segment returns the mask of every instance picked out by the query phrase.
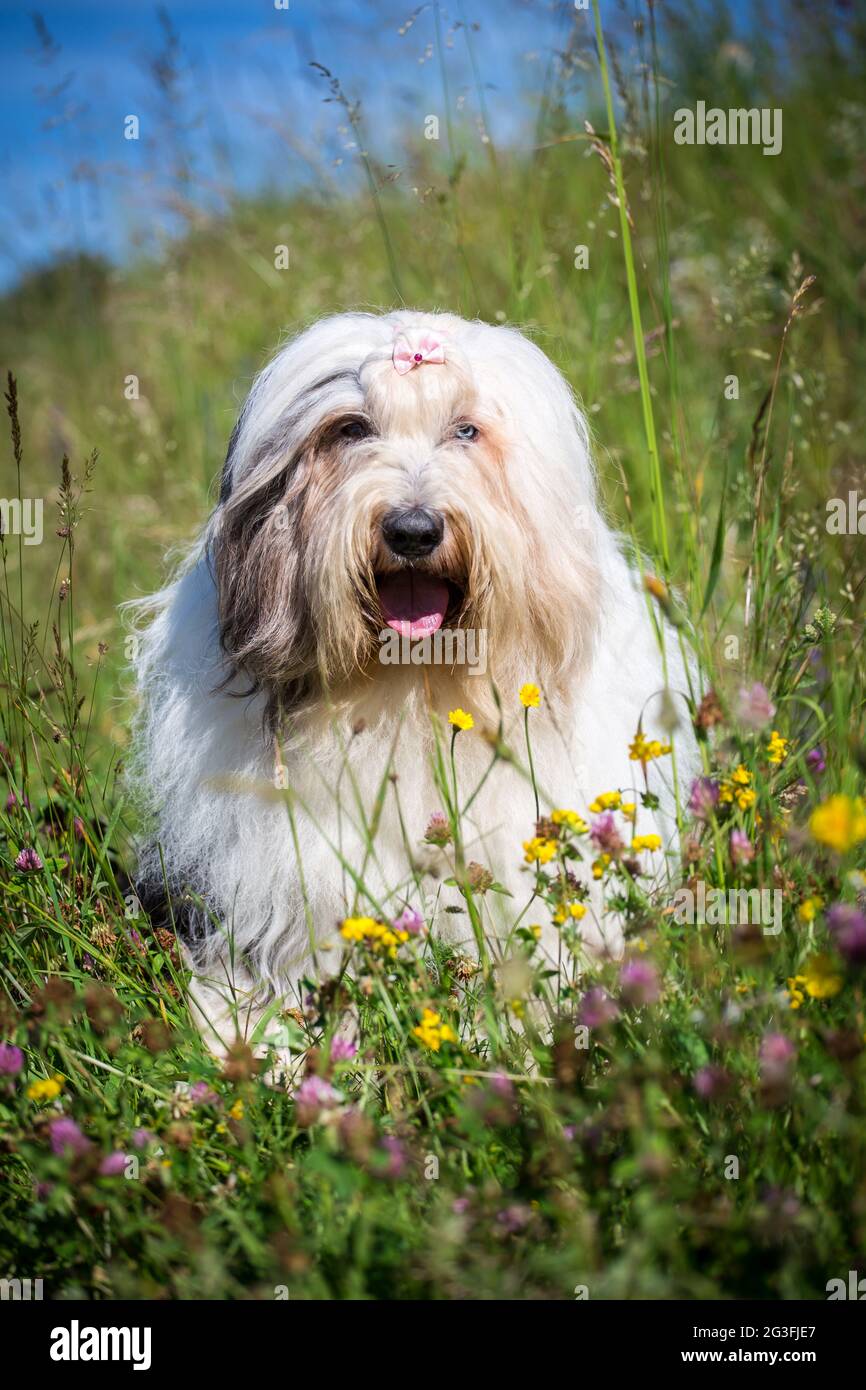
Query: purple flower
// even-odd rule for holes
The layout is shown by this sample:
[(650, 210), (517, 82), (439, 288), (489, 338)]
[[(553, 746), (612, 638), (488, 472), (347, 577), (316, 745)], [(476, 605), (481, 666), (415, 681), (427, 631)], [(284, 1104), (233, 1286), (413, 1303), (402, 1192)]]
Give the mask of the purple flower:
[(470, 1206), (470, 1199), (467, 1197), (458, 1197), (452, 1202), (451, 1209), (454, 1214), (461, 1215), (466, 1213)]
[(524, 1229), (530, 1220), (531, 1212), (526, 1206), (519, 1204), (513, 1204), (497, 1213), (496, 1222), (507, 1234), (514, 1234)]
[(730, 852), (732, 863), (736, 866), (743, 866), (753, 861), (755, 857), (755, 848), (746, 833), (736, 827), (730, 834)]
[[(10, 813), (19, 803), (16, 793), (11, 789), (5, 801), (5, 810)], [(20, 804), (25, 808), (30, 809), (30, 804), (29, 799), (26, 794), (22, 794)]]
[(762, 1085), (768, 1090), (777, 1091), (785, 1086), (789, 1080), (791, 1067), (796, 1057), (796, 1046), (785, 1036), (778, 1033), (767, 1033), (762, 1040), (760, 1048), (760, 1065)]
[(15, 860), (15, 867), (24, 872), (34, 872), (42, 870), (43, 864), (36, 850), (28, 846), (21, 850)]
[(688, 805), (689, 809), (697, 819), (708, 820), (718, 804), (719, 798), (719, 784), (715, 779), (703, 776), (693, 780)]
[(593, 821), (590, 828), (590, 838), (600, 851), (614, 855), (623, 849), (623, 842), (617, 830), (615, 820), (612, 812), (605, 812)]
[(582, 997), (579, 1014), (579, 1021), (584, 1025), (590, 1028), (599, 1028), (617, 1018), (619, 1014), (618, 1006), (605, 989), (599, 985), (587, 991)]
[(706, 1100), (712, 1100), (724, 1092), (730, 1084), (731, 1078), (727, 1071), (723, 1068), (714, 1064), (710, 1064), (701, 1068), (694, 1074), (692, 1083), (695, 1091), (700, 1098)]
[(325, 1110), (332, 1109), (338, 1105), (341, 1097), (332, 1085), (317, 1075), (309, 1075), (302, 1081), (295, 1094), (297, 1108), (298, 1122), (303, 1126), (313, 1125)]
[(514, 1094), (514, 1087), (513, 1083), (509, 1077), (503, 1073), (498, 1072), (491, 1075), (489, 1079), (489, 1085), (491, 1090), (499, 1097), (503, 1099), (510, 1100)]
[(137, 1128), (132, 1133), (131, 1137), (133, 1146), (139, 1149), (143, 1149), (153, 1142), (155, 1137), (151, 1132), (143, 1128)]
[(352, 1041), (348, 1039), (337, 1037), (332, 1040), (330, 1051), (330, 1057), (332, 1062), (343, 1061), (349, 1060), (357, 1055), (357, 1045)]
[(400, 1178), (406, 1170), (407, 1160), (405, 1149), (400, 1140), (394, 1136), (387, 1136), (382, 1139), (380, 1147), (388, 1156), (388, 1162), (383, 1171), (382, 1176), (392, 1179)]
[(53, 1120), (49, 1124), (50, 1141), (52, 1150), (55, 1154), (62, 1155), (69, 1149), (73, 1155), (81, 1155), (90, 1147), (90, 1142), (71, 1118), (63, 1116)]
[(407, 906), (399, 916), (392, 921), (393, 928), (397, 931), (405, 931), (414, 936), (422, 933), (425, 926), (425, 921), (423, 916), (415, 910)]
[(741, 723), (755, 730), (761, 729), (770, 722), (776, 711), (765, 686), (759, 682), (755, 682), (750, 688), (740, 688), (737, 703), (737, 715)]
[(447, 819), (442, 812), (434, 812), (430, 817), (424, 837), (427, 842), (441, 847), (447, 845), (451, 839), (451, 830)]
[(118, 1176), (124, 1172), (126, 1165), (126, 1155), (121, 1151), (115, 1151), (103, 1158), (100, 1164), (99, 1169), (100, 1174), (104, 1176)]
[(189, 1097), (195, 1105), (215, 1104), (218, 1100), (218, 1094), (212, 1090), (205, 1081), (199, 1081), (191, 1085), (189, 1089)]
[(824, 751), (820, 745), (818, 745), (806, 754), (805, 763), (815, 778), (821, 775), (826, 771), (826, 763)]
[(854, 905), (843, 903), (836, 903), (827, 912), (827, 923), (834, 940), (835, 945), (848, 964), (853, 965), (866, 964), (866, 915)]
[(12, 1044), (2, 1043), (0, 1047), (0, 1075), (14, 1076), (20, 1073), (24, 1064), (24, 1058), (22, 1050)]
[(658, 973), (650, 962), (637, 959), (633, 959), (624, 963), (620, 972), (619, 981), (623, 1000), (634, 1008), (654, 1003), (660, 997), (661, 989)]

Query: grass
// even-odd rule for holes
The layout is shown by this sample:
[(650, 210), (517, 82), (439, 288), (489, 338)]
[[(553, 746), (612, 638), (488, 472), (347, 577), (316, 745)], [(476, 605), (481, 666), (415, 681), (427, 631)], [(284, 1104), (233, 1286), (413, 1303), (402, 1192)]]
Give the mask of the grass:
[[(605, 33), (580, 15), (542, 95), (533, 149), (485, 146), (479, 158), (451, 100), (444, 154), (419, 137), (396, 184), (377, 159), (359, 107), (342, 107), (365, 158), (364, 186), (337, 197), (320, 188), (235, 203), (223, 218), (197, 216), (160, 257), (115, 269), (84, 257), (30, 277), (0, 305), (2, 359), (9, 365), (10, 475), (21, 496), (46, 498), (44, 543), (3, 539), (0, 720), (6, 808), (0, 811), (0, 1095), (2, 1273), (44, 1279), (47, 1296), (275, 1298), (814, 1298), (866, 1258), (863, 945), (864, 750), (861, 537), (827, 533), (826, 502), (864, 485), (857, 441), (863, 437), (862, 33), (793, 11), (783, 46), (753, 40), (738, 57), (721, 10), (711, 26), (683, 9), (612, 34), (604, 6)], [(528, 917), (514, 926), (505, 970), (490, 961), (483, 938), (488, 886), (476, 868), (466, 903), (481, 949), (471, 960), (424, 933), (391, 941), (387, 922), (349, 929), (339, 981), (311, 981), (300, 1006), (271, 1023), (306, 1062), (309, 1085), (299, 1100), (271, 1087), (247, 1049), (219, 1065), (191, 1030), (175, 935), (137, 912), (128, 887), (135, 822), (120, 777), (130, 710), (118, 603), (157, 584), (165, 551), (187, 538), (206, 511), (240, 395), (285, 328), (343, 306), (397, 303), (396, 299), (519, 324), (533, 331), (579, 391), (592, 423), (606, 504), (652, 565), (651, 612), (672, 617), (716, 695), (691, 709), (712, 788), (701, 815), (685, 813), (682, 874), (666, 882), (648, 850), (605, 869), (606, 894), (627, 923), (627, 960), (578, 972), (568, 870), (587, 877), (594, 854), (578, 825), (544, 826), (542, 859), (526, 867), (538, 911), (564, 916), (562, 979), (544, 976)], [(707, 95), (716, 105), (783, 105), (784, 153), (774, 160), (751, 148), (674, 147), (671, 111)], [(778, 891), (783, 929), (776, 935), (723, 920), (692, 926), (672, 909), (679, 886)], [(456, 873), (467, 874), (454, 780), (466, 731), (441, 744), (438, 773)], [(342, 1057), (334, 1034), (349, 1003), (361, 1019), (359, 1052)], [(739, 695), (758, 681), (776, 709), (764, 723)], [(290, 270), (274, 269), (273, 246), (290, 245)], [(323, 72), (323, 93), (344, 101), (338, 77)], [(574, 245), (589, 246), (589, 270), (574, 269)], [(483, 102), (483, 49), (476, 43), (477, 101)]]

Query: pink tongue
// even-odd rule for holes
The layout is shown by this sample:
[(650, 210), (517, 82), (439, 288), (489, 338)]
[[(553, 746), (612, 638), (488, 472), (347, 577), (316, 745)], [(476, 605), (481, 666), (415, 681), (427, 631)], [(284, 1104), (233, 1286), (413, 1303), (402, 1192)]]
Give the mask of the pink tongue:
[(442, 626), (449, 603), (449, 589), (444, 581), (418, 572), (405, 570), (383, 577), (378, 584), (379, 599), (386, 624), (402, 636), (419, 638), (433, 633)]

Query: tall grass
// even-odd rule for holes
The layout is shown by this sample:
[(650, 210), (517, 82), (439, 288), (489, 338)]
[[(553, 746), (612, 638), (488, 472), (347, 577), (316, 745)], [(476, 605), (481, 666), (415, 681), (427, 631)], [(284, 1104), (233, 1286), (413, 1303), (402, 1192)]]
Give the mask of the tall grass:
[[(0, 1123), (6, 1177), (0, 1188), (1, 1273), (43, 1277), (50, 1292), (98, 1297), (527, 1297), (823, 1297), (826, 1283), (864, 1260), (864, 1151), (863, 842), (862, 539), (827, 534), (826, 501), (862, 484), (863, 244), (859, 151), (864, 122), (862, 33), (793, 9), (783, 44), (739, 43), (719, 10), (713, 27), (687, 10), (638, 6), (632, 26), (596, 2), (593, 17), (570, 12), (561, 53), (549, 62), (531, 151), (491, 140), (476, 151), (455, 99), (440, 6), (430, 12), (447, 138), (440, 153), (420, 136), (406, 140), (407, 194), (377, 158), (359, 105), (328, 66), (320, 76), (357, 140), (363, 185), (335, 197), (330, 172), (312, 189), (236, 202), (224, 217), (196, 215), (160, 258), (113, 268), (85, 256), (26, 279), (0, 307), (0, 344), (9, 367), (10, 494), (47, 499), (44, 545), (2, 538), (0, 753), (7, 786), (0, 818)], [(674, 717), (694, 720), (712, 795), (683, 813), (683, 873), (672, 882), (617, 861), (602, 874), (627, 931), (627, 960), (578, 970), (580, 897), (568, 876), (590, 863), (580, 826), (541, 824), (554, 856), (526, 866), (535, 901), (494, 956), (486, 928), (498, 890), (469, 859), (463, 829), (476, 792), (461, 780), (461, 734), (439, 731), (435, 770), (445, 822), (428, 833), (445, 839), (477, 949), (471, 958), (424, 931), (401, 939), (365, 890), (366, 866), (342, 862), (357, 912), (376, 916), (343, 938), (345, 970), (332, 982), (310, 978), (296, 1004), (265, 1021), (264, 1035), (295, 1053), (311, 1084), (295, 1099), (273, 1086), (247, 1046), (219, 1065), (190, 1028), (185, 978), (171, 922), (149, 922), (128, 887), (134, 821), (119, 784), (129, 713), (117, 603), (155, 587), (165, 552), (199, 525), (243, 389), (284, 330), (339, 307), (403, 302), (518, 323), (536, 335), (576, 387), (592, 422), (605, 501), (647, 572), (647, 602), (699, 656), (704, 687)], [(783, 104), (785, 153), (673, 146), (672, 111), (701, 97), (718, 105)], [(784, 915), (778, 936), (727, 919), (690, 926), (672, 910), (674, 891), (696, 886), (779, 891)], [(479, 115), (490, 137), (483, 44), (460, 7)], [(561, 970), (552, 978), (538, 959), (534, 922), (545, 912), (561, 925)], [(348, 1056), (337, 1031), (349, 1006), (360, 1021), (360, 1050)], [(386, 781), (364, 824), (372, 857), (383, 796), (400, 793)], [(532, 769), (532, 710), (526, 710), (526, 749), (491, 749)], [(173, 127), (191, 210), (194, 206), (181, 119)], [(274, 269), (272, 246), (291, 242), (291, 270)], [(357, 810), (346, 772), (334, 804)], [(589, 246), (590, 270), (574, 269), (574, 244)]]

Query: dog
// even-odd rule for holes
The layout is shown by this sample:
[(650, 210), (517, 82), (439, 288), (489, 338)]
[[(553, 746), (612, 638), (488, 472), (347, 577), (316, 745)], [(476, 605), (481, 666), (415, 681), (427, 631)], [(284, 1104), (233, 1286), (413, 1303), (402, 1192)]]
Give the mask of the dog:
[[(570, 807), (589, 822), (596, 795), (618, 790), (636, 806), (634, 832), (659, 834), (664, 847), (647, 871), (664, 873), (665, 854), (676, 854), (676, 791), (696, 768), (696, 749), (685, 705), (694, 681), (680, 638), (641, 583), (640, 565), (606, 520), (598, 495), (587, 425), (566, 381), (541, 349), (513, 327), (403, 310), (389, 313), (344, 313), (319, 321), (285, 344), (255, 381), (231, 437), (216, 508), (167, 587), (137, 604), (139, 633), (135, 672), (141, 703), (131, 762), (133, 786), (151, 819), (152, 833), (140, 852), (139, 881), (143, 901), (168, 892), (181, 918), (198, 1020), (211, 1047), (223, 1051), (238, 1035), (262, 1039), (262, 1018), (303, 993), (302, 979), (334, 970), (341, 958), (340, 922), (354, 913), (387, 921), (410, 909), (450, 942), (469, 936), (464, 898), (449, 871), (449, 847), (427, 829), (451, 783), (449, 753), (452, 748), (466, 854), (506, 891), (486, 894), (483, 931), (502, 943), (532, 897), (535, 878), (522, 847), (533, 840), (539, 815)], [(621, 924), (602, 907), (599, 884), (586, 873), (589, 909), (579, 925), (587, 953), (615, 957), (624, 949)], [(671, 737), (672, 757), (640, 760), (629, 754), (637, 734)], [(557, 960), (558, 929), (542, 920), (541, 949)]]

